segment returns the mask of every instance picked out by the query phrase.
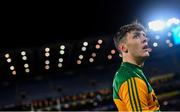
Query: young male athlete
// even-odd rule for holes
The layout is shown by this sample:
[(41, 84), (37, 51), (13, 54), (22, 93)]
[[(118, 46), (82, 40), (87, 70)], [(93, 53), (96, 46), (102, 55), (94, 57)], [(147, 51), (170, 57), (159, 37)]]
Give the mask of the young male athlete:
[(139, 23), (135, 22), (130, 24), (122, 26), (119, 30), (115, 35), (113, 39), (114, 39), (114, 43), (116, 48), (119, 52), (121, 57), (122, 57), (122, 62), (114, 77), (113, 84), (113, 99), (119, 111), (159, 111), (160, 107), (156, 96), (153, 89), (152, 88), (145, 76), (142, 69), (145, 60), (150, 56), (149, 52), (151, 52), (151, 48), (149, 48), (148, 44), (148, 40), (146, 34), (146, 32), (144, 26)]

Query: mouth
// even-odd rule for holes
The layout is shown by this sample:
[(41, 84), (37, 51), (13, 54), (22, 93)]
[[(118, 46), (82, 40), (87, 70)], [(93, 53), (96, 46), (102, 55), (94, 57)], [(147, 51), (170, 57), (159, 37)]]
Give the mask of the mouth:
[(143, 49), (149, 52), (153, 51), (152, 50), (148, 45), (147, 43), (146, 45), (144, 45)]

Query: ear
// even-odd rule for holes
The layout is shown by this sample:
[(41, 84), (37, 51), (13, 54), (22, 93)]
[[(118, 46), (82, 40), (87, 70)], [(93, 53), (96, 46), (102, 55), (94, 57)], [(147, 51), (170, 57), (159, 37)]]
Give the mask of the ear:
[(127, 47), (125, 43), (121, 43), (119, 46), (120, 51), (125, 53), (129, 52), (128, 51)]

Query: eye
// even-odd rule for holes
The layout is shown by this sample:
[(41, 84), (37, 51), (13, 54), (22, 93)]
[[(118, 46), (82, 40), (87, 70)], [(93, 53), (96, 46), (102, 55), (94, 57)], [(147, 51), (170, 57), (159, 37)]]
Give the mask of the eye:
[(137, 38), (138, 36), (139, 35), (134, 35), (133, 38)]
[(135, 33), (133, 37), (133, 38), (137, 38), (140, 37), (140, 33)]
[(146, 34), (143, 33), (143, 36), (146, 37), (147, 37)]

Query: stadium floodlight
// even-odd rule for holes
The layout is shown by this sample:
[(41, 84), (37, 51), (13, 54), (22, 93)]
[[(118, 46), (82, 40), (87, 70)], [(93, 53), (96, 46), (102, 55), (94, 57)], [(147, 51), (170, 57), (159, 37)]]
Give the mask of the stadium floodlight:
[(180, 20), (176, 18), (172, 18), (167, 21), (167, 26), (172, 26), (170, 25), (174, 24), (178, 25), (180, 22)]
[(160, 31), (164, 29), (165, 27), (165, 22), (161, 20), (155, 20), (157, 21), (152, 21), (148, 23), (149, 29), (153, 30), (154, 31)]

